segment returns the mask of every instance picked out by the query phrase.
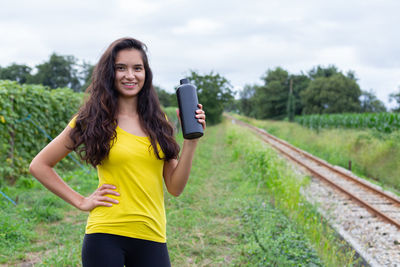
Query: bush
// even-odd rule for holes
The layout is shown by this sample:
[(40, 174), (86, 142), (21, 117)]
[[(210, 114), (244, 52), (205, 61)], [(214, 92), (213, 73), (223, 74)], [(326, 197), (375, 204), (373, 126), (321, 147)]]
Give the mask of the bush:
[(28, 165), (31, 159), (50, 141), (48, 137), (54, 138), (65, 128), (72, 115), (77, 112), (83, 98), (83, 93), (74, 93), (70, 88), (63, 88), (51, 90), (41, 85), (21, 85), (16, 82), (4, 80), (0, 82), (0, 161), (7, 163), (0, 166), (0, 178), (12, 183), (16, 181), (19, 176), (24, 175), (28, 173)]

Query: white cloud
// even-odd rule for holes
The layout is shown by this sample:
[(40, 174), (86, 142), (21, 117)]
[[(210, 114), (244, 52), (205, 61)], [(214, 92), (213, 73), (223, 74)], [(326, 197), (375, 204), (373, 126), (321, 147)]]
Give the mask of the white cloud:
[(156, 1), (134, 0), (136, 1), (128, 0), (118, 0), (117, 3), (118, 9), (124, 13), (126, 13), (123, 15), (130, 14), (132, 15), (130, 16), (140, 16), (140, 17), (154, 14), (160, 10), (161, 8), (160, 2)]
[(185, 25), (181, 26), (178, 26), (172, 29), (172, 32), (177, 35), (184, 35), (188, 36), (197, 35), (209, 35), (217, 33), (222, 28), (221, 24), (213, 20), (205, 18), (195, 18), (197, 19), (192, 19), (188, 21)]
[[(0, 51), (3, 51), (0, 54), (0, 62), (5, 62), (8, 64), (14, 63), (23, 64), (27, 64), (33, 67), (37, 62), (44, 60), (47, 56), (47, 52), (48, 48), (44, 42), (42, 42), (40, 37), (33, 32), (28, 25), (14, 24), (9, 24), (4, 22), (0, 22), (0, 36), (7, 37), (13, 37), (11, 38), (2, 38), (2, 41), (0, 43)], [(4, 66), (6, 64), (0, 64)]]
[(0, 11), (0, 50), (0, 67), (15, 62), (33, 66), (42, 62), (53, 52), (65, 55), (73, 55), (80, 59), (95, 63), (108, 45), (117, 38), (131, 36), (140, 39), (148, 45), (150, 62), (153, 69), (155, 83), (170, 91), (190, 68), (207, 74), (213, 70), (225, 76), (235, 86), (239, 87), (260, 82), (260, 77), (269, 69), (280, 66), (292, 73), (308, 72), (313, 66), (335, 64), (341, 71), (355, 70), (362, 90), (374, 89), (380, 99), (388, 103), (388, 95), (397, 90), (400, 83), (400, 37), (398, 33), (400, 2), (395, 0), (374, 1), (341, 0), (329, 2), (313, 0), (299, 1), (292, 0), (246, 1), (210, 0), (196, 1), (174, 0), (119, 0), (114, 2), (93, 0), (83, 1), (78, 0), (60, 1), (40, 0), (34, 1), (17, 0), (10, 2), (4, 2)]

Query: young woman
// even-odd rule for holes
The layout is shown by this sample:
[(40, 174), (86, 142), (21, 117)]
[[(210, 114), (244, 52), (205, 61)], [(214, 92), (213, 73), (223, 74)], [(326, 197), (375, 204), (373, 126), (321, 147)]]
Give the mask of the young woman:
[[(30, 165), (30, 172), (48, 189), (75, 207), (83, 211), (90, 211), (82, 249), (82, 266), (170, 266), (166, 242), (166, 225), (163, 189), (163, 179), (169, 193), (177, 197), (181, 194), (188, 180), (194, 154), (198, 139), (184, 140), (181, 154), (178, 161), (179, 147), (174, 138), (173, 129), (162, 111), (152, 83), (152, 74), (147, 58), (145, 44), (133, 38), (122, 38), (112, 43), (104, 53), (95, 68), (92, 77), (92, 82), (88, 88), (89, 98), (65, 129), (34, 158)], [(82, 159), (97, 168), (100, 186), (90, 196), (84, 197), (69, 187), (52, 168), (72, 150), (77, 151)], [(194, 115), (205, 129), (205, 113), (199, 103), (199, 108)]]

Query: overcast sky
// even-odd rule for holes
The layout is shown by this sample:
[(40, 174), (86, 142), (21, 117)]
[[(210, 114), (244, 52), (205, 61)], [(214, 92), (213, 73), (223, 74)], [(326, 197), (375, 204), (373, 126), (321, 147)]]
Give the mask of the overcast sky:
[(12, 63), (26, 64), (32, 67), (47, 60), (52, 52), (62, 55), (72, 55), (79, 59), (95, 64), (106, 47), (117, 38), (128, 36), (136, 38), (147, 44), (149, 51), (149, 61), (154, 73), (154, 83), (170, 92), (191, 69), (204, 74), (214, 71), (226, 77), (237, 90), (247, 84), (261, 84), (260, 78), (269, 70), (279, 66), (293, 74), (306, 73), (316, 65), (328, 66), (332, 64), (345, 73), (350, 70), (355, 71), (361, 90), (372, 90), (389, 107), (388, 95), (399, 90), (400, 82), (400, 36), (399, 31), (400, 13), (400, 0), (349, 0), (321, 1), (317, 0), (301, 1), (292, 0), (262, 1), (251, 0), (233, 1), (204, 0), (200, 1), (168, 0), (128, 0), (108, 1), (82, 0), (54, 1), (46, 0), (24, 1), (19, 0), (9, 1), (0, 0), (0, 66), (4, 67)]

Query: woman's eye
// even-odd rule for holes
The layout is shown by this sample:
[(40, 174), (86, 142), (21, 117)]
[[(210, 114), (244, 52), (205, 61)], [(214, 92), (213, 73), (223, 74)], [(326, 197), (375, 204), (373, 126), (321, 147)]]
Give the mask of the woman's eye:
[(123, 66), (117, 66), (116, 69), (120, 71), (126, 70), (125, 69), (125, 67)]
[(137, 67), (136, 66), (135, 71), (141, 71), (142, 69), (142, 67)]

